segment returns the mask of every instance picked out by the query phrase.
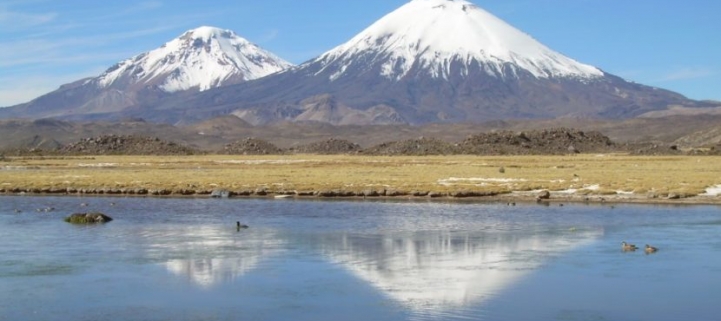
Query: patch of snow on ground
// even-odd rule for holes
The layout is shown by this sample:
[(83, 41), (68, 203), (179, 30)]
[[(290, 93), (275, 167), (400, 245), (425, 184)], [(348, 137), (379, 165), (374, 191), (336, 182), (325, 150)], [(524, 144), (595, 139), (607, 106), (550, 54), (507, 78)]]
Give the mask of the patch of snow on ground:
[(84, 163), (80, 163), (76, 166), (81, 167), (115, 167), (119, 165), (118, 163), (98, 163), (94, 164)]
[(713, 186), (706, 189), (706, 193), (700, 195), (703, 196), (717, 196), (721, 195), (721, 185), (715, 185), (717, 186)]
[(33, 166), (2, 166), (4, 167), (0, 167), (0, 170), (26, 170), (35, 169), (39, 169), (39, 167)]
[(294, 164), (311, 162), (307, 160), (229, 160), (227, 161), (215, 161), (215, 163), (222, 164), (235, 164), (252, 165), (271, 164), (275, 165), (290, 164)]
[(497, 178), (460, 178), (450, 177), (452, 178), (440, 179), (438, 180), (438, 184), (441, 185), (448, 186), (464, 184), (471, 184), (479, 186), (485, 186), (490, 183), (501, 184), (507, 184), (519, 182), (526, 182), (526, 179)]
[[(600, 185), (590, 185), (586, 186), (583, 186), (585, 187), (579, 189), (577, 188), (570, 188), (565, 190), (553, 191), (552, 192), (552, 193), (557, 194), (574, 194), (580, 191), (586, 190), (589, 191), (596, 191), (600, 189)], [(538, 193), (544, 191), (542, 190), (538, 190), (534, 191), (531, 192), (535, 193)]]

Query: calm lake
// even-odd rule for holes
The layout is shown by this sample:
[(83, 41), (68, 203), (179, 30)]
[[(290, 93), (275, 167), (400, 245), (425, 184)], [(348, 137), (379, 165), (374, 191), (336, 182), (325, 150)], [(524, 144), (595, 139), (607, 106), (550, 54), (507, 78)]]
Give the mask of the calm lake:
[[(713, 206), (559, 205), (476, 203), (452, 203), (417, 201), (328, 201), (236, 199), (225, 200), (191, 199), (36, 197), (0, 197), (0, 320), (537, 320), (719, 320), (721, 309), (721, 208)], [(61, 220), (69, 213), (101, 210), (116, 220), (102, 226), (74, 226)], [(656, 254), (620, 251), (622, 240), (639, 245), (652, 244), (660, 249)], [(236, 231), (236, 220), (251, 226), (247, 230)], [(53, 212), (37, 212), (37, 209), (55, 207)]]

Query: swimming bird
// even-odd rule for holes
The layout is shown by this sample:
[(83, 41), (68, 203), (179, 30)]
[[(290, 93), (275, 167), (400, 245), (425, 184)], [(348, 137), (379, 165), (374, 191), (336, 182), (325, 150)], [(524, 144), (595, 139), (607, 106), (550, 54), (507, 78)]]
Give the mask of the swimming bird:
[(629, 244), (624, 241), (624, 242), (620, 243), (622, 244), (622, 250), (625, 251), (634, 251), (639, 248), (637, 246), (633, 244)]
[(240, 231), (240, 229), (245, 229), (249, 228), (249, 226), (244, 224), (242, 224), (238, 221), (239, 222), (236, 222), (237, 231)]
[(645, 246), (645, 252), (648, 254), (657, 252), (659, 250), (655, 247), (651, 246), (647, 244)]

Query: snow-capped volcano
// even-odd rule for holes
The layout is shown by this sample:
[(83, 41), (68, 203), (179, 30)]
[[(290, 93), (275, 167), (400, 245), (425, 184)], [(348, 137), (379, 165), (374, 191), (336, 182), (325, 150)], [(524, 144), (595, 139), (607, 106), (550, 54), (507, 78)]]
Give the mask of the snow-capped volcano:
[(341, 65), (340, 70), (332, 74), (332, 78), (340, 77), (354, 65), (381, 62), (381, 72), (383, 76), (397, 80), (407, 75), (412, 68), (418, 67), (428, 72), (431, 76), (447, 78), (454, 72), (467, 75), (471, 64), (479, 65), (489, 76), (516, 77), (518, 72), (525, 71), (538, 78), (567, 77), (595, 78), (603, 76), (603, 72), (592, 66), (582, 64), (556, 52), (486, 11), (467, 1), (461, 0), (413, 0), (384, 17), (347, 42), (322, 55), (314, 61), (327, 65)]
[(201, 27), (186, 32), (156, 49), (117, 63), (98, 77), (84, 79), (62, 86), (57, 90), (39, 97), (28, 103), (0, 110), (0, 117), (45, 118), (51, 117), (75, 119), (117, 119), (125, 109), (133, 107), (138, 110), (156, 114), (151, 108), (161, 100), (180, 92), (199, 92), (253, 80), (290, 68), (291, 64), (271, 53), (240, 37), (232, 31), (211, 27)]
[(466, 0), (412, 0), (374, 23), (348, 41), (297, 67), (267, 77), (230, 87), (211, 90), (175, 100), (163, 101), (157, 108), (176, 112), (160, 114), (156, 120), (165, 122), (194, 121), (228, 112), (254, 125), (259, 125), (281, 121), (304, 121), (325, 122), (337, 125), (358, 124), (421, 124), (437, 122), (481, 122), (490, 120), (570, 117), (631, 118), (649, 111), (666, 109), (670, 105), (691, 105), (695, 103), (676, 93), (629, 82), (558, 53), (488, 12)]
[(136, 84), (156, 85), (165, 92), (174, 92), (192, 89), (203, 91), (216, 87), (260, 78), (290, 68), (291, 64), (237, 35), (233, 31), (204, 26), (187, 32), (159, 48), (124, 61), (112, 67), (97, 79), (100, 87), (111, 87), (118, 84), (124, 86)]
[[(560, 54), (467, 0), (412, 0), (379, 20), (346, 42), (299, 66), (275, 73), (290, 65), (227, 31), (205, 27), (190, 31), (156, 50), (122, 62), (99, 77), (65, 86), (55, 93), (41, 97), (28, 104), (0, 111), (0, 117), (14, 116), (112, 119), (139, 117), (152, 121), (176, 124), (197, 122), (222, 115), (232, 114), (254, 125), (288, 121), (323, 122), (339, 125), (392, 124), (422, 124), (438, 122), (480, 122), (503, 119), (543, 119), (563, 117), (606, 118), (630, 118), (673, 106), (699, 106), (696, 102), (676, 93), (627, 81)], [(190, 88), (189, 94), (175, 95), (169, 93)]]

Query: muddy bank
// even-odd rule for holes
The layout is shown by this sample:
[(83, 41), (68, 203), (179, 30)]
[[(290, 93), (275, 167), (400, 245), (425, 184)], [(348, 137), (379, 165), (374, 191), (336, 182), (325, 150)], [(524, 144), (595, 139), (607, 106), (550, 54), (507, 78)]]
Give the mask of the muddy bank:
[(94, 188), (78, 189), (68, 188), (64, 189), (52, 188), (0, 188), (0, 195), (14, 196), (32, 195), (73, 196), (93, 197), (105, 196), (128, 197), (171, 197), (210, 198), (216, 195), (224, 195), (216, 198), (244, 198), (287, 199), (333, 199), (368, 200), (379, 199), (446, 201), (460, 200), (494, 202), (501, 202), (511, 206), (517, 203), (527, 203), (531, 202), (551, 206), (561, 206), (565, 203), (576, 203), (613, 204), (628, 203), (651, 204), (698, 204), (721, 205), (721, 196), (705, 195), (656, 194), (638, 195), (633, 194), (601, 195), (586, 195), (569, 193), (565, 191), (515, 191), (511, 192), (503, 191), (474, 191), (470, 190), (452, 191), (415, 190), (409, 191), (390, 189), (366, 190), (360, 191), (338, 190), (270, 191), (265, 189), (229, 190), (162, 189), (120, 189)]

